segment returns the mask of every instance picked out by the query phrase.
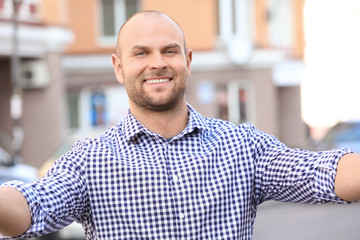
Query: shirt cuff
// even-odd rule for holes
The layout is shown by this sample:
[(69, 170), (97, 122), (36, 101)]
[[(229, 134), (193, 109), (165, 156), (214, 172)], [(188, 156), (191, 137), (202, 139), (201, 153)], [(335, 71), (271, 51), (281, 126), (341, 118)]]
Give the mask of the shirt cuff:
[(23, 235), (13, 238), (8, 237), (1, 235), (0, 234), (0, 239), (16, 239), (31, 238), (40, 236), (44, 229), (44, 225), (42, 219), (43, 214), (40, 214), (40, 209), (38, 201), (36, 199), (36, 194), (34, 194), (32, 186), (33, 183), (24, 184), (24, 183), (20, 181), (15, 180), (13, 181), (9, 181), (0, 186), (3, 187), (11, 187), (16, 189), (20, 191), (24, 196), (29, 206), (31, 215), (31, 223), (30, 227)]
[(325, 202), (346, 203), (350, 203), (338, 197), (335, 193), (335, 178), (336, 176), (338, 163), (341, 158), (345, 155), (354, 152), (350, 149), (344, 148), (335, 150), (320, 152), (321, 155), (318, 162), (316, 166), (315, 177), (315, 193), (321, 202), (319, 203)]

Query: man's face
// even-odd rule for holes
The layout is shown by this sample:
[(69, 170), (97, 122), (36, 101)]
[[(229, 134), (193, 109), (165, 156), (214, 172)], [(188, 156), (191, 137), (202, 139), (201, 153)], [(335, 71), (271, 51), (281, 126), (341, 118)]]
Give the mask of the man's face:
[(184, 94), (187, 84), (187, 80), (190, 74), (191, 51), (185, 54), (183, 36), (179, 28), (175, 23), (165, 16), (156, 14), (141, 14), (134, 17), (125, 25), (121, 32), (118, 43), (120, 48), (120, 55), (118, 61), (114, 63), (115, 71), (118, 69), (117, 77), (119, 82), (125, 85), (129, 98), (130, 106), (137, 107), (153, 111), (166, 111), (171, 109), (184, 101)]

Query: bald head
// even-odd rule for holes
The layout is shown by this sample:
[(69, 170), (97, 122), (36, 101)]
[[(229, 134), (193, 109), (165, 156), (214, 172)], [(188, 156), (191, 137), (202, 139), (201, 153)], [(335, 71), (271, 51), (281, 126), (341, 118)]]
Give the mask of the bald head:
[[(184, 52), (186, 55), (187, 49), (187, 48), (184, 34), (180, 26), (171, 18), (165, 14), (161, 12), (152, 10), (144, 10), (146, 11), (142, 11), (135, 14), (126, 21), (121, 27), (118, 34), (116, 51), (118, 56), (121, 56), (122, 52), (122, 41), (124, 41), (124, 39), (123, 35), (132, 34), (128, 31), (126, 30), (133, 28), (145, 28), (147, 24), (148, 25), (152, 23), (151, 20), (157, 19), (158, 20), (164, 21), (164, 23), (173, 24), (175, 28), (177, 28), (178, 31), (182, 38)], [(162, 27), (160, 26), (151, 26), (154, 27)]]

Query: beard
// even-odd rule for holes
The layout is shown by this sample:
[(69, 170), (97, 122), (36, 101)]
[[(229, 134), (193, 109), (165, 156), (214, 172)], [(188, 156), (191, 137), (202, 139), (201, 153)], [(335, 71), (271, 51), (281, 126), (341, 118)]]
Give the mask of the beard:
[(181, 101), (184, 97), (185, 91), (185, 89), (178, 89), (165, 98), (155, 100), (148, 94), (143, 91), (140, 91), (133, 94), (128, 94), (132, 102), (133, 102), (139, 107), (143, 109), (150, 110), (150, 111), (163, 112), (168, 111), (175, 108)]
[[(131, 79), (135, 84), (124, 84), (129, 97), (129, 99), (139, 107), (146, 110), (158, 112), (162, 112), (169, 111), (176, 108), (184, 99), (187, 83), (187, 74), (177, 79), (172, 79), (169, 81), (177, 81), (174, 87), (172, 93), (168, 91), (165, 95), (162, 91), (161, 87), (155, 89), (151, 93), (146, 91), (143, 86), (144, 83), (138, 84), (135, 79)], [(158, 72), (155, 77), (169, 76), (169, 74)], [(155, 95), (158, 93), (160, 95)]]

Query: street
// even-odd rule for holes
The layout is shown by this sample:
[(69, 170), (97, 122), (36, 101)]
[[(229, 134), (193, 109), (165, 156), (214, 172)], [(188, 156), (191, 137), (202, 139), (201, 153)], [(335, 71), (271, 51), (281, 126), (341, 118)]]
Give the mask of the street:
[(360, 203), (355, 203), (348, 205), (331, 204), (321, 205), (315, 205), (269, 202), (261, 205), (258, 210), (254, 231), (253, 240), (340, 240), (360, 240)]

